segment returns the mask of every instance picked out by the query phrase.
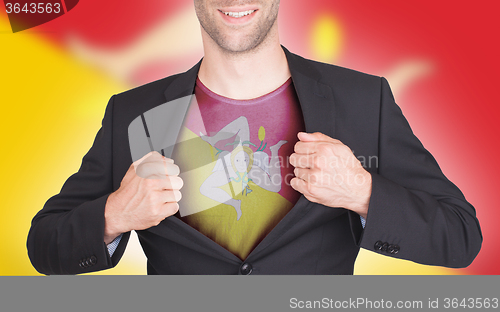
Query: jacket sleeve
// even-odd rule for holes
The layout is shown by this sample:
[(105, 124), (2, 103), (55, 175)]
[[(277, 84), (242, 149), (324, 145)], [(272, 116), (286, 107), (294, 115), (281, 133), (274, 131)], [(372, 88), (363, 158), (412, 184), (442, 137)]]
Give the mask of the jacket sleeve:
[(123, 254), (130, 233), (124, 234), (112, 258), (110, 257), (103, 239), (104, 235), (104, 209), (108, 196), (113, 191), (112, 164), (112, 117), (114, 96), (109, 101), (101, 127), (90, 150), (84, 157), (79, 171), (73, 175), (67, 180), (59, 193), (48, 200), (41, 211), (33, 218), (27, 241), (28, 254), (32, 264), (38, 272), (45, 274), (78, 274), (107, 269), (115, 266)]
[(382, 77), (381, 103), (379, 129), (379, 142), (378, 169), (372, 173), (372, 191), (366, 223), (359, 246), (379, 253), (424, 264), (452, 267), (466, 267), (473, 261), (481, 248), (482, 236), (474, 207), (468, 203), (459, 189), (445, 177), (434, 158), (423, 146), (413, 133), (408, 123), (394, 100), (387, 81)]

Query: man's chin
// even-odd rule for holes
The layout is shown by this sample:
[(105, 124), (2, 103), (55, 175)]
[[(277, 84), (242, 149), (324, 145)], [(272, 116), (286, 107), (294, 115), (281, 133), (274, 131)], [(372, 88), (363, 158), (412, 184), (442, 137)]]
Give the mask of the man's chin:
[(222, 50), (227, 53), (232, 54), (243, 54), (250, 53), (255, 51), (264, 44), (264, 40), (257, 38), (247, 38), (243, 39), (241, 38), (235, 39), (228, 38), (216, 43), (220, 48)]

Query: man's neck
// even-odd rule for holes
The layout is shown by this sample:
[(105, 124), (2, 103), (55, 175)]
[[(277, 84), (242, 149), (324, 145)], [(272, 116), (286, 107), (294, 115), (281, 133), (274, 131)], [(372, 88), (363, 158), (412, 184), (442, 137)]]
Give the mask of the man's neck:
[(205, 54), (198, 75), (203, 84), (213, 92), (222, 96), (234, 99), (253, 99), (271, 92), (276, 89), (288, 80), (291, 75), (288, 66), (286, 56), (276, 36), (268, 38), (257, 48), (246, 53), (232, 54), (224, 51), (209, 40), (204, 40), (204, 48)]

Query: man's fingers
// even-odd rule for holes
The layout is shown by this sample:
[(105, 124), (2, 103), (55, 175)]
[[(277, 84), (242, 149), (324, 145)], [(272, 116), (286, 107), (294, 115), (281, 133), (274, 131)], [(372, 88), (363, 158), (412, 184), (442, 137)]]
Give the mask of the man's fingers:
[(164, 162), (165, 171), (166, 169), (166, 174), (169, 176), (178, 176), (180, 173), (180, 168), (176, 165), (172, 163), (167, 163), (169, 162), (165, 163)]
[(299, 132), (298, 135), (299, 140), (305, 142), (327, 142), (336, 143), (340, 143), (342, 142), (338, 140), (330, 137), (322, 133), (318, 132), (313, 133)]
[(173, 163), (161, 161), (157, 161), (153, 162), (144, 162), (140, 164), (140, 165), (136, 167), (136, 173), (139, 177), (147, 179), (166, 179), (167, 176), (175, 176), (179, 175), (180, 171), (179, 167)]
[(313, 154), (317, 152), (317, 146), (316, 148), (317, 143), (315, 142), (307, 142), (299, 141), (295, 144), (294, 148), (294, 152), (298, 154), (302, 154), (304, 155), (309, 154)]
[(163, 182), (164, 183), (162, 189), (165, 190), (180, 190), (183, 186), (183, 179), (177, 176), (169, 176), (168, 178), (161, 182)]
[(303, 193), (302, 191), (306, 186), (306, 182), (299, 178), (295, 177), (290, 180), (290, 184), (292, 188), (301, 193)]
[(292, 188), (304, 195), (308, 197), (310, 196), (309, 190), (308, 187), (308, 182), (305, 181), (299, 178), (295, 177), (296, 178), (291, 179), (290, 184)]
[(173, 163), (174, 161), (161, 155), (161, 154), (156, 151), (151, 151), (138, 160), (136, 160), (133, 164), (137, 166), (144, 162), (150, 162), (166, 160), (168, 162), (169, 162)]
[(178, 190), (173, 190), (168, 191), (162, 191), (161, 194), (161, 201), (162, 203), (179, 202), (182, 197), (182, 195), (180, 191)]
[(319, 187), (321, 187), (325, 185), (325, 183), (328, 183), (328, 176), (323, 175), (319, 172), (316, 170), (309, 169), (295, 168), (294, 173), (296, 177), (312, 186)]
[(296, 168), (311, 168), (315, 167), (315, 159), (314, 155), (307, 155), (294, 153), (289, 157), (290, 164)]
[(294, 171), (294, 175), (298, 178), (305, 181), (309, 181), (309, 176), (311, 171), (309, 169), (295, 168)]
[(177, 176), (167, 176), (162, 179), (147, 179), (139, 180), (139, 183), (142, 183), (145, 188), (150, 190), (161, 191), (165, 191), (180, 190), (183, 186), (183, 179)]
[(338, 149), (349, 148), (339, 140), (335, 139), (323, 134), (318, 132), (312, 133), (299, 132), (298, 135), (299, 141), (295, 144), (294, 149), (295, 153), (302, 154), (310, 154), (321, 153), (327, 150), (333, 150), (337, 151)]
[(327, 154), (319, 152), (312, 154), (302, 154), (294, 153), (290, 156), (289, 161), (290, 159), (290, 164), (296, 168), (314, 169), (325, 170), (331, 169), (335, 166), (335, 162), (332, 162), (331, 158), (329, 158)]
[(156, 151), (152, 151), (145, 155), (141, 158), (132, 163), (135, 168), (142, 164), (154, 162), (174, 163), (174, 160), (163, 156), (157, 152)]
[(299, 141), (295, 144), (294, 149), (295, 153), (302, 154), (312, 154), (319, 153), (327, 149), (337, 148), (341, 146), (344, 146), (344, 144), (337, 140), (333, 141)]
[(133, 161), (134, 166), (137, 166), (150, 157), (156, 153), (158, 152), (155, 151), (151, 151), (153, 152), (150, 152), (145, 155), (139, 159), (134, 162)]
[(176, 202), (168, 202), (164, 204), (164, 208), (166, 209), (166, 217), (168, 217), (174, 215), (179, 209), (179, 204)]
[[(171, 216), (175, 214), (179, 209), (179, 205), (176, 201), (172, 201), (170, 202), (165, 202), (162, 204), (158, 206), (158, 209), (154, 215), (154, 217), (150, 220), (151, 226), (156, 226), (162, 222), (162, 221)], [(140, 229), (141, 229), (145, 228), (142, 225)]]
[(317, 157), (321, 157), (335, 155), (342, 157), (349, 157), (353, 154), (351, 149), (347, 146), (338, 140), (327, 142), (323, 141), (313, 142), (306, 142), (300, 141), (295, 144), (294, 148), (295, 154), (308, 155), (317, 155)]

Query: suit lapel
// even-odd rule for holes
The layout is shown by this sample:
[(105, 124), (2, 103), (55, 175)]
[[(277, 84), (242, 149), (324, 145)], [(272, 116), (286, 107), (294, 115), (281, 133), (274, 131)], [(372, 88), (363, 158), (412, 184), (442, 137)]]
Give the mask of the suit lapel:
[(310, 62), (297, 55), (290, 53), (287, 49), (283, 47), (287, 58), (295, 89), (298, 96), (305, 123), (306, 131), (310, 133), (315, 132), (321, 132), (334, 138), (335, 122), (335, 108), (333, 94), (331, 89), (328, 85), (321, 83), (322, 77), (321, 73), (311, 66)]
[[(332, 91), (330, 87), (320, 82), (322, 77), (320, 73), (310, 66), (310, 62), (297, 55), (290, 53), (284, 46), (283, 49), (286, 55), (293, 82), (300, 104), (307, 132), (320, 132), (328, 135), (334, 138), (335, 122), (335, 109)], [(247, 260), (251, 261), (273, 243), (290, 231), (294, 229), (294, 225), (308, 214), (313, 218), (321, 218), (320, 214), (324, 213), (324, 210), (315, 209), (310, 209), (315, 205), (309, 201), (302, 195), (299, 200), (294, 206), (276, 226), (257, 246), (248, 256)], [(330, 210), (326, 213), (334, 214), (338, 214), (339, 211)]]
[(189, 70), (187, 72), (177, 75), (174, 81), (168, 86), (164, 92), (165, 98), (167, 103), (181, 97), (188, 96), (193, 94), (197, 76), (202, 61), (201, 59), (198, 63)]
[(163, 122), (156, 123), (159, 125), (158, 137), (160, 142), (160, 146), (164, 147), (163, 153), (167, 158), (171, 158), (175, 145), (178, 140), (178, 136), (187, 114), (192, 98), (194, 95), (194, 89), (197, 75), (201, 64), (201, 59), (195, 66), (183, 74), (177, 76), (177, 77), (167, 88), (164, 93), (166, 102), (163, 106), (165, 112), (158, 112), (150, 115), (151, 119), (156, 118), (164, 118)]
[(129, 125), (128, 132), (129, 145), (132, 158), (132, 161), (136, 161), (153, 150), (158, 152), (169, 158), (170, 158), (185, 117), (190, 104), (194, 89), (196, 78), (201, 61), (188, 71), (182, 74), (175, 76), (164, 92), (165, 97), (163, 104), (158, 104), (137, 116)]

